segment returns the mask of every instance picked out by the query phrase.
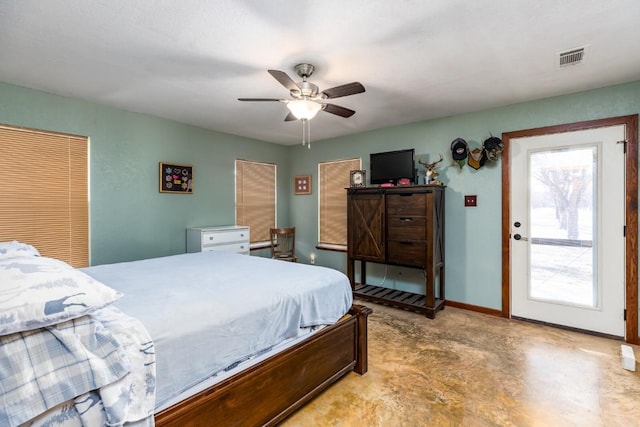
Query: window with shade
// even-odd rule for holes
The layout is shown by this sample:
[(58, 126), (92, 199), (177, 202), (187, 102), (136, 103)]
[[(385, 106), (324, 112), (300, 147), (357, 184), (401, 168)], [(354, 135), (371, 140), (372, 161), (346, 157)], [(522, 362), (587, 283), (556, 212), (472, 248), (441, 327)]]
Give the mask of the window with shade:
[(0, 170), (5, 171), (0, 189), (0, 241), (17, 240), (35, 246), (43, 256), (60, 259), (75, 267), (85, 267), (89, 265), (88, 137), (0, 125)]
[(361, 170), (361, 159), (349, 159), (319, 163), (318, 167), (319, 195), (319, 235), (318, 248), (341, 250), (346, 250), (347, 246), (347, 198), (346, 189), (350, 184), (350, 170)]
[(236, 172), (236, 224), (250, 227), (251, 244), (255, 245), (270, 242), (270, 229), (276, 225), (276, 164), (249, 161), (237, 159), (235, 164)]

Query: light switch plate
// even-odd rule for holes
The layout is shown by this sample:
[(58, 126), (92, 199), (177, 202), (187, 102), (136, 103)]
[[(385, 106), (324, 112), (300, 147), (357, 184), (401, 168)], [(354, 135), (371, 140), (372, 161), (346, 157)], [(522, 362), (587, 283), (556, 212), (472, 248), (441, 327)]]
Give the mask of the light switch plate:
[(473, 207), (477, 206), (477, 196), (475, 195), (465, 195), (464, 198), (464, 203), (465, 207)]

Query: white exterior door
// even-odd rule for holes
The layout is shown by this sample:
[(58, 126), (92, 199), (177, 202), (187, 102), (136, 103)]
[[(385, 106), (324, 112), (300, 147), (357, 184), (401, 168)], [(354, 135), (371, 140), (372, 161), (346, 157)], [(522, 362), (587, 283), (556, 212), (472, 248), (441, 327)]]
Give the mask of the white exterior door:
[(512, 316), (618, 336), (624, 336), (625, 274), (624, 208), (625, 204), (624, 165), (624, 145), (617, 142), (625, 140), (625, 125), (619, 125), (594, 129), (512, 139), (510, 143), (511, 181), (511, 300)]

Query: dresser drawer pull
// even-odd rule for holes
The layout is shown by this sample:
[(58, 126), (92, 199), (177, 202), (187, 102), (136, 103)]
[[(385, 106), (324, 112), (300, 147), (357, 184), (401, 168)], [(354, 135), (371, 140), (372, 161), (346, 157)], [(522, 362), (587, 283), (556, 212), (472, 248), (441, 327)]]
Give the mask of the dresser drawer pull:
[(407, 217), (402, 217), (401, 216), (400, 221), (408, 222), (413, 220), (413, 218)]

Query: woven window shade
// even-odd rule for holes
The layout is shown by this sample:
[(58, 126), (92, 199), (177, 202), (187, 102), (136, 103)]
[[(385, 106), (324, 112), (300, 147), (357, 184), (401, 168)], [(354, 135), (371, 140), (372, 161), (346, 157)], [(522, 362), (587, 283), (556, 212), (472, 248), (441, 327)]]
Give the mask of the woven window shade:
[(347, 197), (345, 189), (350, 186), (350, 171), (361, 169), (361, 159), (351, 159), (321, 163), (319, 165), (319, 211), (320, 221), (319, 244), (347, 246)]
[(59, 134), (27, 129), (0, 126), (0, 170), (4, 171), (3, 183), (0, 190), (0, 241), (17, 240), (35, 246), (43, 256), (60, 259), (75, 267), (84, 267), (89, 265), (88, 177), (88, 137)]
[(276, 165), (273, 164), (236, 160), (236, 224), (250, 227), (251, 243), (270, 241), (270, 229), (276, 225)]

